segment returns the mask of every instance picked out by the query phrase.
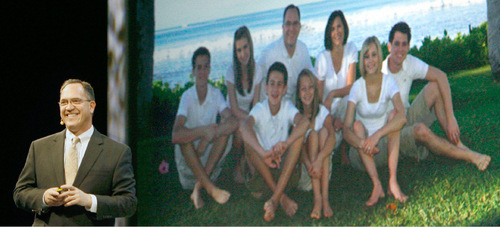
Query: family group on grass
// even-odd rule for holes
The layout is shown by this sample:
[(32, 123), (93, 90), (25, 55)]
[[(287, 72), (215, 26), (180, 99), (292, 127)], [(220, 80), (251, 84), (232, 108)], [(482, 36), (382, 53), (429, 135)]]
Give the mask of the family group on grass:
[[(397, 167), (400, 154), (422, 160), (427, 157), (429, 150), (436, 154), (473, 163), (481, 171), (487, 168), (491, 158), (470, 149), (461, 142), (459, 127), (453, 111), (450, 88), (446, 74), (409, 54), (411, 35), (410, 27), (404, 22), (395, 23), (390, 32), (388, 47), (390, 54), (384, 61), (379, 40), (374, 36), (366, 38), (359, 53), (359, 70), (361, 77), (355, 81), (358, 50), (352, 42), (348, 42), (349, 28), (342, 11), (334, 11), (329, 17), (324, 37), (325, 50), (318, 55), (313, 67), (307, 46), (298, 39), (301, 27), (299, 7), (291, 4), (284, 9), (282, 37), (265, 48), (257, 63), (254, 58), (253, 43), (248, 27), (242, 26), (234, 33), (233, 64), (228, 70), (226, 76), (227, 96), (226, 100), (220, 91), (208, 83), (211, 56), (207, 48), (201, 47), (195, 51), (192, 60), (192, 72), (196, 85), (183, 92), (172, 132), (172, 142), (175, 146), (175, 156), (180, 182), (184, 189), (192, 189), (191, 198), (197, 210), (204, 205), (200, 192), (203, 188), (217, 203), (224, 204), (230, 199), (230, 193), (217, 187), (214, 183), (220, 173), (225, 156), (232, 150), (237, 160), (234, 176), (235, 182), (244, 183), (254, 197), (259, 198), (271, 194), (264, 204), (264, 219), (269, 222), (274, 218), (276, 209), (280, 206), (289, 217), (296, 213), (299, 205), (284, 192), (287, 187), (307, 191), (313, 190), (314, 204), (310, 217), (317, 219), (334, 215), (328, 199), (333, 150), (339, 150), (342, 154), (342, 161), (357, 169), (367, 172), (373, 184), (373, 190), (365, 205), (373, 206), (387, 193), (403, 203), (409, 198), (401, 190), (397, 180)], [(412, 82), (417, 79), (424, 79), (429, 82), (409, 105), (409, 94)], [(389, 174), (388, 190), (384, 191), (378, 175), (377, 167), (388, 166)], [(437, 120), (447, 137), (442, 138), (433, 133), (429, 128)]]

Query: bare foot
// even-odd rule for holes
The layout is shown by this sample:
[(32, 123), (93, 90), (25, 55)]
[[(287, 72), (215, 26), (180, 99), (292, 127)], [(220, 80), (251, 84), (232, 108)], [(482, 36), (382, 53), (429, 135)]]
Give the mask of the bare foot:
[(324, 199), (322, 203), (323, 205), (323, 215), (328, 218), (329, 217), (331, 217), (333, 215), (333, 211), (330, 205), (328, 200), (326, 199)]
[(385, 196), (383, 189), (381, 185), (377, 186), (375, 186), (369, 199), (365, 204), (366, 206), (370, 207), (376, 204), (380, 198), (384, 198)]
[(480, 171), (484, 171), (488, 166), (491, 160), (491, 157), (487, 155), (479, 154), (478, 154), (477, 158), (474, 159), (473, 162), (477, 167)]
[(394, 196), (395, 199), (403, 203), (408, 199), (408, 196), (403, 193), (400, 188), (399, 184), (394, 180), (390, 180), (389, 183), (388, 194)]
[(321, 198), (315, 198), (314, 200), (314, 204), (312, 212), (310, 216), (311, 218), (318, 219), (318, 221), (321, 217), (322, 203)]
[(264, 219), (267, 223), (268, 222), (272, 221), (275, 217), (275, 212), (277, 208), (278, 204), (274, 201), (271, 199), (264, 204), (265, 215), (264, 213)]
[(283, 194), (280, 200), (280, 204), (284, 210), (287, 215), (291, 217), (292, 216), (295, 214), (298, 208), (298, 207), (297, 203), (288, 197), (284, 194)]
[(203, 207), (204, 206), (204, 202), (201, 197), (200, 192), (200, 190), (199, 183), (197, 183), (194, 188), (193, 192), (190, 197), (194, 204), (195, 208), (195, 209), (199, 209)]
[(211, 195), (216, 202), (220, 204), (225, 204), (229, 199), (231, 195), (230, 193), (224, 190), (217, 188), (216, 188)]

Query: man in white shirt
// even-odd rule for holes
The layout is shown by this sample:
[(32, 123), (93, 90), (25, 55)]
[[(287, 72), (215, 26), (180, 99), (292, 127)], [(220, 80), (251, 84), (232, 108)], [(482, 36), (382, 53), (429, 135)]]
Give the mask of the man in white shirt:
[[(427, 64), (414, 56), (408, 54), (410, 47), (411, 31), (408, 25), (404, 22), (399, 22), (392, 27), (389, 37), (388, 47), (390, 54), (383, 63), (382, 72), (392, 76), (398, 84), (400, 90), (401, 98), (406, 109), (408, 122), (401, 131), (401, 154), (422, 160), (426, 158), (429, 150), (437, 154), (474, 163), (477, 167), (481, 171), (486, 169), (491, 159), (490, 157), (471, 150), (462, 143), (460, 139), (460, 130), (456, 119), (454, 115), (451, 98), (451, 92), (448, 80), (446, 74), (440, 70)], [(422, 89), (410, 106), (409, 101), (409, 93), (414, 79), (424, 79), (430, 82)], [(442, 139), (432, 132), (429, 128), (436, 119), (447, 136), (447, 139)]]
[[(237, 126), (237, 121), (233, 118), (225, 100), (220, 91), (208, 83), (208, 79), (210, 72), (210, 52), (204, 47), (200, 47), (194, 52), (192, 60), (192, 73), (195, 80), (195, 85), (184, 92), (181, 98), (176, 118), (174, 123), (172, 135), (172, 143), (175, 144), (175, 156), (180, 182), (184, 189), (193, 189), (191, 196), (196, 209), (203, 207), (204, 203), (201, 197), (200, 191), (203, 187), (209, 195), (213, 197), (216, 202), (223, 204), (227, 202), (230, 196), (230, 193), (215, 186), (214, 182), (219, 175), (222, 162), (229, 149), (226, 149), (228, 143), (229, 135), (235, 131)], [(221, 121), (217, 124), (217, 116), (221, 115)]]
[(136, 211), (137, 199), (135, 195), (135, 182), (132, 164), (132, 154), (130, 149), (127, 145), (114, 141), (95, 130), (92, 124), (92, 117), (96, 107), (95, 97), (93, 89), (89, 83), (75, 79), (68, 79), (61, 87), (59, 104), (60, 110), (61, 124), (66, 126), (65, 130), (37, 140), (32, 143), (23, 169), (14, 190), (14, 201), (19, 208), (35, 212), (35, 217), (33, 225), (113, 225), (116, 217), (130, 216)]
[[(283, 99), (287, 88), (287, 72), (285, 66), (281, 63), (277, 62), (269, 67), (265, 88), (268, 98), (262, 102), (253, 107), (247, 118), (241, 125), (240, 129), (244, 142), (246, 156), (252, 169), (259, 172), (249, 172), (250, 177), (247, 181), (246, 184), (250, 191), (257, 193), (259, 192), (251, 189), (263, 187), (272, 190), (272, 196), (264, 205), (265, 212), (264, 217), (264, 221), (271, 221), (274, 217), (278, 204), (281, 205), (287, 215), (293, 216), (297, 209), (298, 205), (283, 192), (288, 184), (292, 183), (288, 181), (295, 178), (298, 183), (298, 173), (297, 162), (300, 156), (300, 151), (304, 138), (305, 133), (309, 124), (309, 120), (300, 114), (293, 103), (288, 99)], [(295, 126), (289, 135), (291, 125)], [(277, 183), (275, 178), (278, 178)]]
[[(315, 73), (311, 60), (307, 46), (298, 39), (301, 27), (300, 18), (300, 11), (298, 7), (292, 4), (286, 7), (284, 12), (282, 28), (283, 32), (283, 36), (279, 39), (267, 46), (261, 54), (258, 63), (262, 68), (262, 72), (265, 74), (271, 65), (275, 62), (280, 62), (285, 65), (288, 73), (288, 88), (285, 97), (295, 102), (295, 94), (298, 75), (305, 67)], [(266, 96), (265, 91), (261, 93), (260, 101), (265, 100)], [(261, 87), (261, 91), (265, 90), (265, 82), (262, 82)], [(267, 76), (263, 74), (261, 78), (265, 78)]]

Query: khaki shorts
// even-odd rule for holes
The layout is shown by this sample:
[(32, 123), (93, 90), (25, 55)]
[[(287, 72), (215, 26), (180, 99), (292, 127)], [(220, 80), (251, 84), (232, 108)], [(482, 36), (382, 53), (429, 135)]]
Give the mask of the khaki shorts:
[(429, 155), (429, 150), (422, 144), (415, 141), (413, 130), (414, 125), (418, 123), (422, 123), (428, 127), (430, 127), (437, 119), (436, 114), (430, 110), (426, 104), (425, 99), (424, 89), (423, 88), (413, 101), (410, 107), (407, 112), (407, 124), (403, 127), (401, 131), (400, 141), (400, 154), (406, 156), (414, 158), (420, 161), (425, 159)]

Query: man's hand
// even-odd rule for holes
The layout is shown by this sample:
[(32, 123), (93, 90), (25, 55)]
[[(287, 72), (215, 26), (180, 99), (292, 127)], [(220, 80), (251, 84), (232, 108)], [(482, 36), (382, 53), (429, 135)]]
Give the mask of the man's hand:
[(343, 129), (344, 124), (340, 118), (335, 118), (334, 122), (333, 127), (335, 131), (336, 132), (337, 132)]
[(275, 153), (273, 154), (280, 157), (286, 152), (287, 147), (286, 142), (280, 142), (276, 143), (271, 149), (271, 152)]
[(208, 141), (209, 142), (211, 142), (217, 137), (217, 133), (216, 129), (217, 125), (216, 124), (212, 124), (205, 127), (204, 134), (204, 139)]
[(44, 193), (44, 200), (45, 204), (52, 207), (64, 205), (63, 197), (61, 197), (59, 192), (57, 191), (58, 189), (58, 187), (48, 188)]
[(448, 118), (447, 122), (447, 126), (446, 133), (449, 140), (451, 142), (456, 145), (457, 144), (460, 142), (460, 130), (458, 126), (458, 124), (455, 117), (453, 116), (452, 118)]
[(90, 195), (73, 186), (69, 185), (63, 185), (62, 184), (61, 189), (66, 190), (60, 194), (60, 197), (64, 198), (63, 200), (65, 208), (66, 207), (75, 205), (79, 205), (85, 207), (85, 209), (89, 210), (91, 208), (92, 204), (92, 199)]
[(281, 156), (274, 153), (275, 152), (269, 151), (264, 154), (263, 155), (262, 157), (266, 165), (270, 168), (280, 168)]

